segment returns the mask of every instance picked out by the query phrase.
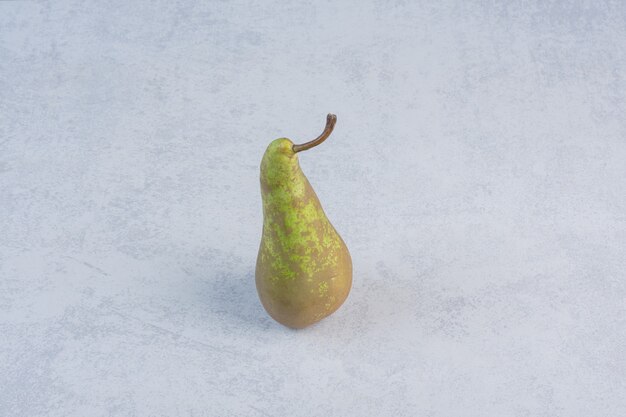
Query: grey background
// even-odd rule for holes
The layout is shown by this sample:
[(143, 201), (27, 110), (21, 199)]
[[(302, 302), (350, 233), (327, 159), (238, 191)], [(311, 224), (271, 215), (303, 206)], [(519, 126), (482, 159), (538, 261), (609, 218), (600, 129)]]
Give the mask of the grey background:
[[(0, 416), (621, 416), (626, 408), (626, 4), (620, 1), (425, 2), (397, 1), (309, 2), (171, 1), (148, 2), (0, 2)], [(254, 268), (262, 223), (258, 171), (261, 154), (272, 139), (286, 135), (298, 143), (318, 135), (329, 111), (338, 114), (337, 130), (324, 145), (301, 155), (301, 163), (331, 219), (350, 247), (354, 264), (354, 287), (345, 305), (335, 315), (304, 331), (291, 331), (270, 320), (258, 301), (254, 285)]]

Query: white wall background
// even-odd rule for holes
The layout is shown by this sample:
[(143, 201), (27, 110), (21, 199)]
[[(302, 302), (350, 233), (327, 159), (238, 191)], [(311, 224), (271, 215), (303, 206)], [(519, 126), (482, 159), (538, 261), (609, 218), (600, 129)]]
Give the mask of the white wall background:
[[(0, 1), (0, 416), (619, 416), (626, 410), (626, 9), (623, 1), (494, 1), (476, 2), (348, 1), (264, 2), (167, 0), (122, 2)], [(300, 161), (330, 217), (352, 251), (355, 275), (352, 293), (340, 312), (303, 332), (285, 329), (268, 318), (257, 299), (253, 274), (262, 220), (257, 166), (268, 142), (283, 135), (302, 142), (319, 134), (328, 111), (338, 114), (337, 130), (323, 146), (301, 155)]]

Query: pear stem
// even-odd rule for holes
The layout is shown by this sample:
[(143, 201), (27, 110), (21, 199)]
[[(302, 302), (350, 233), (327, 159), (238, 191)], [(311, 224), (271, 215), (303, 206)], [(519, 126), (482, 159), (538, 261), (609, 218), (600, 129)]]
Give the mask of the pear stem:
[(295, 153), (302, 151), (307, 150), (316, 146), (323, 142), (329, 137), (333, 130), (337, 119), (336, 115), (332, 114), (328, 114), (324, 131), (315, 139), (305, 143), (301, 144), (295, 144), (292, 148)]

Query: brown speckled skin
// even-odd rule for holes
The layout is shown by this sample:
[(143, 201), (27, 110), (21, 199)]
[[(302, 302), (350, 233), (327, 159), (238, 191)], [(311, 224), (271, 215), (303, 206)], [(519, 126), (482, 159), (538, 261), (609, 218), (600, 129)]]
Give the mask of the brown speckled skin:
[(352, 261), (346, 245), (327, 218), (313, 189), (300, 169), (296, 154), (291, 153), (291, 142), (286, 139), (274, 141), (268, 148), (261, 164), (261, 187), (263, 200), (264, 226), (256, 267), (256, 286), (262, 304), (271, 317), (283, 325), (293, 328), (303, 328), (321, 320), (336, 311), (347, 298), (352, 282)]

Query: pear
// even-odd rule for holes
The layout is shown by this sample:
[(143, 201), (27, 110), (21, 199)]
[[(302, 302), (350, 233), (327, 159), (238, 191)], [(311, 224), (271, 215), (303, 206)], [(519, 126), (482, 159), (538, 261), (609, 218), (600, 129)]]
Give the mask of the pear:
[(319, 321), (336, 311), (347, 298), (352, 282), (352, 264), (349, 252), (344, 242), (328, 219), (315, 192), (299, 166), (297, 153), (321, 144), (331, 133), (336, 122), (336, 116), (329, 113), (325, 129), (319, 137), (307, 143), (295, 145), (287, 138), (276, 139), (269, 144), (262, 159), (260, 170), (260, 177), (263, 206), (263, 229), (256, 267), (256, 285), (259, 297), (265, 309), (273, 319), (286, 326), (293, 328), (303, 328)]

